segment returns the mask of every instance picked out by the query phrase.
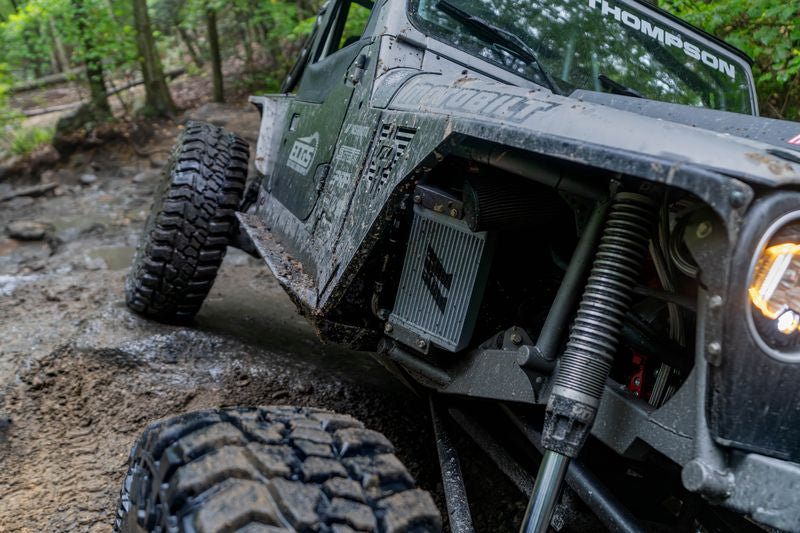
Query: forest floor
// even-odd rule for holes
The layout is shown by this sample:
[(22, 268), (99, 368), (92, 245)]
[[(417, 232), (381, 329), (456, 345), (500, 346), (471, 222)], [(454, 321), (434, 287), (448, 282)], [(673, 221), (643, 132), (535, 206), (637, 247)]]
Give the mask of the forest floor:
[[(110, 532), (130, 446), (149, 421), (191, 410), (218, 406), (286, 404), (313, 405), (353, 414), (370, 427), (385, 433), (398, 449), (398, 454), (423, 488), (431, 491), (445, 514), (434, 438), (425, 399), (415, 396), (369, 355), (321, 344), (261, 262), (231, 249), (210, 295), (192, 327), (165, 326), (131, 314), (124, 305), (123, 281), (171, 145), (188, 117), (206, 120), (242, 134), (254, 147), (259, 115), (241, 97), (236, 104), (198, 104), (176, 120), (154, 123), (146, 141), (136, 146), (120, 141), (77, 153), (44, 175), (58, 186), (41, 197), (19, 196), (0, 205), (0, 531)], [(518, 527), (525, 501), (512, 485), (489, 465), (490, 461), (466, 443), (462, 455), (477, 531), (512, 531)], [(0, 183), (0, 197), (32, 183)]]

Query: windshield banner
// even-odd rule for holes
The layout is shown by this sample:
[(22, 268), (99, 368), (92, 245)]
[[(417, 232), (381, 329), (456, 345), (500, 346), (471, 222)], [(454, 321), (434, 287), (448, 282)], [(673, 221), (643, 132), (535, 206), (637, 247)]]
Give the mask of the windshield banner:
[(602, 15), (612, 17), (617, 21), (658, 41), (663, 45), (682, 49), (685, 54), (713, 69), (718, 70), (734, 80), (736, 79), (736, 70), (734, 66), (716, 55), (686, 40), (679, 34), (671, 32), (647, 20), (636, 14), (611, 4), (605, 0), (587, 0), (591, 8), (599, 10)]

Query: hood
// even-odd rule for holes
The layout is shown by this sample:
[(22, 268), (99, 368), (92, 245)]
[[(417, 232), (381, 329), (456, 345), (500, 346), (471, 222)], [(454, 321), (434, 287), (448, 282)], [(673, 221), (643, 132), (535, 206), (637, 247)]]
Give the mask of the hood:
[(800, 163), (800, 123), (791, 121), (773, 119), (696, 107), (584, 90), (577, 90), (569, 96), (582, 101), (599, 104), (649, 117), (654, 118), (774, 145), (776, 150), (784, 152), (780, 155), (790, 160)]
[(447, 133), (454, 133), (563, 158), (623, 173), (638, 175), (642, 172), (660, 174), (669, 182), (669, 173), (687, 167), (767, 186), (800, 184), (800, 158), (792, 145), (781, 138), (800, 135), (800, 124), (672, 105), (620, 97), (602, 99), (607, 95), (583, 91), (568, 97), (554, 94), (544, 89), (532, 90), (481, 79), (418, 72), (395, 87), (386, 107), (391, 110), (413, 112), (424, 116), (445, 118), (448, 122)]

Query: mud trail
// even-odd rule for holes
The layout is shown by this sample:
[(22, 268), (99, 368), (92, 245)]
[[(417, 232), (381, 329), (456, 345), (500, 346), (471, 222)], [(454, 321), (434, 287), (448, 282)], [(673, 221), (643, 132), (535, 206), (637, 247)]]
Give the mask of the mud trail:
[[(186, 328), (162, 325), (133, 316), (124, 306), (123, 282), (169, 148), (180, 130), (180, 122), (159, 125), (150, 143), (134, 150), (124, 145), (107, 147), (93, 154), (79, 153), (54, 174), (60, 185), (52, 196), (10, 200), (0, 206), (0, 532), (109, 532), (131, 443), (149, 421), (193, 409), (233, 405), (299, 404), (328, 408), (352, 414), (388, 436), (398, 449), (398, 454), (424, 489), (431, 490), (444, 512), (438, 465), (425, 399), (416, 397), (369, 355), (321, 345), (262, 263), (234, 250), (229, 252), (212, 292), (193, 326)], [(472, 448), (461, 452), (467, 481), (477, 480), (472, 491), (474, 520), (479, 531), (515, 531), (525, 504), (518, 493)], [(248, 106), (206, 105), (183, 116), (206, 120), (239, 132), (254, 146), (258, 117)], [(11, 221), (32, 221), (47, 227), (46, 238), (29, 242), (6, 237), (5, 230)]]

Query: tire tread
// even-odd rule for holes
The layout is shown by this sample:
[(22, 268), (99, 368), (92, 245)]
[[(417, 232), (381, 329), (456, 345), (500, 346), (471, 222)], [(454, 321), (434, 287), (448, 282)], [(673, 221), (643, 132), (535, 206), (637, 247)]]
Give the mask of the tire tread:
[(163, 180), (156, 192), (154, 204), (145, 226), (144, 234), (125, 285), (127, 305), (137, 313), (165, 322), (187, 322), (196, 315), (213, 284), (236, 225), (235, 213), (243, 196), (248, 169), (249, 147), (241, 138), (216, 126), (190, 120), (173, 150)]
[(280, 406), (201, 411), (150, 424), (131, 450), (129, 470), (122, 488), (114, 532), (174, 531), (205, 533), (223, 533), (239, 531), (343, 533), (349, 531), (371, 531), (398, 533), (440, 532), (442, 527), (441, 515), (427, 492), (417, 488), (413, 479), (394, 454), (392, 444), (381, 434), (364, 428), (360, 422), (350, 417), (310, 408), (289, 408)]

